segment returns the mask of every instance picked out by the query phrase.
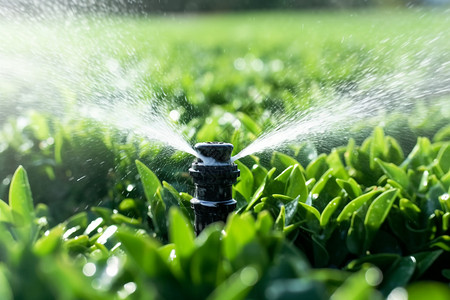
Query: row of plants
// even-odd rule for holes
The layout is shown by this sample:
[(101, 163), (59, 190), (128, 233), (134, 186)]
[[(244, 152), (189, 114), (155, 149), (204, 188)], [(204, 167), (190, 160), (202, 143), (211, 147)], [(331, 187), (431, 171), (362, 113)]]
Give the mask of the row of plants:
[(41, 203), (34, 206), (27, 172), (20, 166), (11, 179), (8, 202), (0, 201), (0, 294), (3, 299), (168, 299), (176, 297), (187, 299), (286, 299), (302, 297), (309, 299), (379, 299), (390, 296), (397, 297), (447, 299), (449, 295), (450, 221), (450, 159), (449, 126), (441, 130), (432, 142), (426, 138), (419, 138), (415, 147), (406, 158), (397, 141), (378, 128), (359, 146), (350, 140), (348, 145), (320, 155), (307, 164), (298, 163), (297, 158), (303, 156), (308, 147), (300, 147), (290, 156), (274, 151), (269, 164), (262, 164), (257, 156), (238, 162), (242, 174), (233, 189), (234, 198), (238, 201), (238, 211), (230, 216), (226, 224), (212, 224), (196, 238), (192, 229), (193, 216), (189, 206), (190, 195), (159, 179), (144, 163), (137, 161), (136, 166), (145, 200), (133, 195), (82, 211), (60, 222), (52, 221), (49, 207)]

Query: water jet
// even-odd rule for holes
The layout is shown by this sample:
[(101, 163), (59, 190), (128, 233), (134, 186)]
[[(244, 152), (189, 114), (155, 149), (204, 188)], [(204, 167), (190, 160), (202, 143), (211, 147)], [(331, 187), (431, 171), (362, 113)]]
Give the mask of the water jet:
[(232, 186), (236, 181), (240, 173), (235, 163), (231, 162), (231, 154), (233, 149), (233, 145), (228, 143), (214, 142), (208, 142), (206, 143), (199, 143), (195, 145), (195, 149), (199, 154), (189, 170), (189, 172), (194, 181), (195, 189), (194, 197), (191, 201), (191, 206), (195, 214), (195, 231), (197, 235), (209, 224), (220, 221), (225, 222), (227, 217), (236, 207), (236, 201), (232, 197)]

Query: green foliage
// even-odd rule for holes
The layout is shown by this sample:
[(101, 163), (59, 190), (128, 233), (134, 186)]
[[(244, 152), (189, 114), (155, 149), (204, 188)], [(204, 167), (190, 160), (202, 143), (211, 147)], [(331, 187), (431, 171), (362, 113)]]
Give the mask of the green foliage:
[[(226, 224), (211, 224), (196, 238), (192, 227), (193, 217), (186, 202), (191, 198), (164, 181), (162, 185), (157, 176), (139, 160), (136, 165), (147, 201), (149, 223), (143, 218), (134, 200), (128, 197), (118, 204), (120, 211), (134, 214), (130, 217), (105, 207), (93, 207), (90, 211), (82, 212), (51, 228), (47, 220), (49, 211), (44, 207), (34, 208), (27, 174), (22, 166), (17, 169), (11, 183), (9, 203), (0, 202), (1, 238), (0, 293), (6, 299), (32, 297), (36, 299), (61, 298), (70, 299), (145, 298), (224, 299), (306, 297), (318, 299), (358, 297), (362, 299), (383, 297), (406, 290), (412, 298), (423, 293), (417, 286), (424, 280), (440, 278), (448, 273), (441, 263), (447, 260), (450, 253), (448, 187), (440, 181), (448, 175), (441, 170), (448, 142), (433, 144), (421, 138), (413, 152), (402, 162), (386, 162), (373, 155), (374, 163), (359, 165), (357, 160), (345, 159), (335, 155), (352, 150), (368, 157), (370, 152), (387, 153), (390, 138), (377, 129), (375, 135), (359, 148), (353, 144), (336, 149), (327, 156), (320, 156), (305, 169), (292, 158), (278, 154), (270, 162), (283, 170), (270, 169), (258, 188), (254, 184), (254, 168), (238, 162), (243, 171), (234, 192), (245, 199), (239, 214), (231, 214)], [(361, 171), (365, 167), (381, 175), (370, 182), (350, 170)], [(437, 287), (436, 297), (446, 297), (449, 289), (433, 282)], [(318, 174), (312, 171), (317, 162), (329, 168)], [(380, 143), (369, 148), (366, 143)], [(383, 156), (386, 161), (391, 161), (390, 156)], [(25, 277), (28, 288), (23, 287)]]
[[(233, 196), (238, 202), (238, 209), (225, 223), (211, 224), (196, 238), (192, 226), (194, 217), (190, 205), (192, 184), (185, 173), (192, 158), (96, 123), (77, 119), (63, 120), (34, 112), (21, 119), (5, 120), (0, 135), (0, 195), (5, 201), (0, 200), (0, 299), (301, 299), (367, 299), (408, 294), (409, 299), (429, 297), (448, 299), (450, 236), (450, 129), (445, 112), (429, 113), (427, 120), (387, 121), (385, 129), (378, 128), (364, 141), (349, 140), (347, 144), (323, 153), (311, 143), (290, 146), (269, 156), (251, 156), (237, 162), (241, 175), (233, 189)], [(422, 30), (420, 20), (436, 16), (415, 12), (401, 13), (388, 24), (382, 14), (363, 12), (352, 17), (356, 25), (350, 42), (342, 43), (342, 27), (347, 16), (321, 12), (313, 17), (307, 14), (270, 14), (281, 26), (263, 22), (267, 16), (251, 15), (252, 23), (236, 16), (222, 16), (212, 27), (209, 17), (181, 20), (174, 35), (172, 19), (132, 20), (114, 28), (135, 50), (133, 57), (149, 76), (142, 84), (149, 87), (141, 96), (168, 102), (167, 109), (180, 112), (179, 124), (192, 143), (202, 140), (232, 140), (237, 152), (268, 128), (277, 124), (276, 119), (300, 108), (306, 108), (327, 89), (338, 90), (354, 83), (369, 70), (382, 74), (391, 72), (397, 58), (398, 44), (410, 45), (404, 37), (386, 40), (402, 23), (397, 20), (404, 18)], [(408, 132), (422, 135), (413, 146), (388, 136), (398, 125)], [(286, 18), (302, 31), (302, 39), (294, 39), (282, 21)], [(125, 70), (132, 64), (127, 52), (114, 56)], [(155, 40), (149, 34), (157, 22), (163, 27)], [(439, 26), (430, 30), (430, 35), (443, 34)], [(215, 38), (220, 36), (231, 46), (226, 48)], [(65, 99), (75, 105), (78, 94)], [(5, 102), (14, 102), (14, 92)], [(448, 21), (442, 20), (442, 28), (447, 29)], [(262, 63), (262, 71), (253, 67)], [(126, 40), (130, 32), (137, 34)], [(393, 49), (386, 55), (384, 48)]]

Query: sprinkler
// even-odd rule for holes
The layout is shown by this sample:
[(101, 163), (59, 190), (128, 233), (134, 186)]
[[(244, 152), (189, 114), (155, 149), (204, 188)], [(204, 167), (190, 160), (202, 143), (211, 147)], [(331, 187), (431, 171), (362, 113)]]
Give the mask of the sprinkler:
[(236, 165), (231, 160), (231, 154), (233, 149), (233, 145), (228, 143), (212, 142), (199, 143), (194, 146), (199, 156), (193, 163), (189, 171), (194, 181), (195, 187), (195, 192), (194, 197), (190, 202), (195, 214), (195, 230), (197, 235), (209, 224), (219, 221), (225, 222), (227, 217), (236, 207), (236, 201), (232, 197), (232, 187), (240, 173)]

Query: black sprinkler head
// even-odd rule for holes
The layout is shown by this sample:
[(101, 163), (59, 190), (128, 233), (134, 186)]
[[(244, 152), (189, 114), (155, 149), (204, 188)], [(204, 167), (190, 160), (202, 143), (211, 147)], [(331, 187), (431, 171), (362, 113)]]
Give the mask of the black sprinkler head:
[(209, 224), (219, 221), (225, 222), (228, 216), (236, 207), (236, 200), (232, 199), (232, 186), (236, 181), (240, 173), (236, 164), (231, 162), (231, 155), (233, 148), (233, 144), (215, 142), (199, 143), (194, 146), (201, 158), (196, 159), (189, 170), (190, 175), (194, 178), (195, 192), (194, 197), (191, 201), (191, 206), (195, 213), (195, 230), (197, 235)]
[(228, 143), (214, 142), (208, 142), (204, 143), (199, 143), (195, 145), (195, 150), (203, 156), (212, 158), (218, 162), (220, 162), (224, 163), (229, 162), (231, 158), (231, 154), (233, 150), (233, 145)]

